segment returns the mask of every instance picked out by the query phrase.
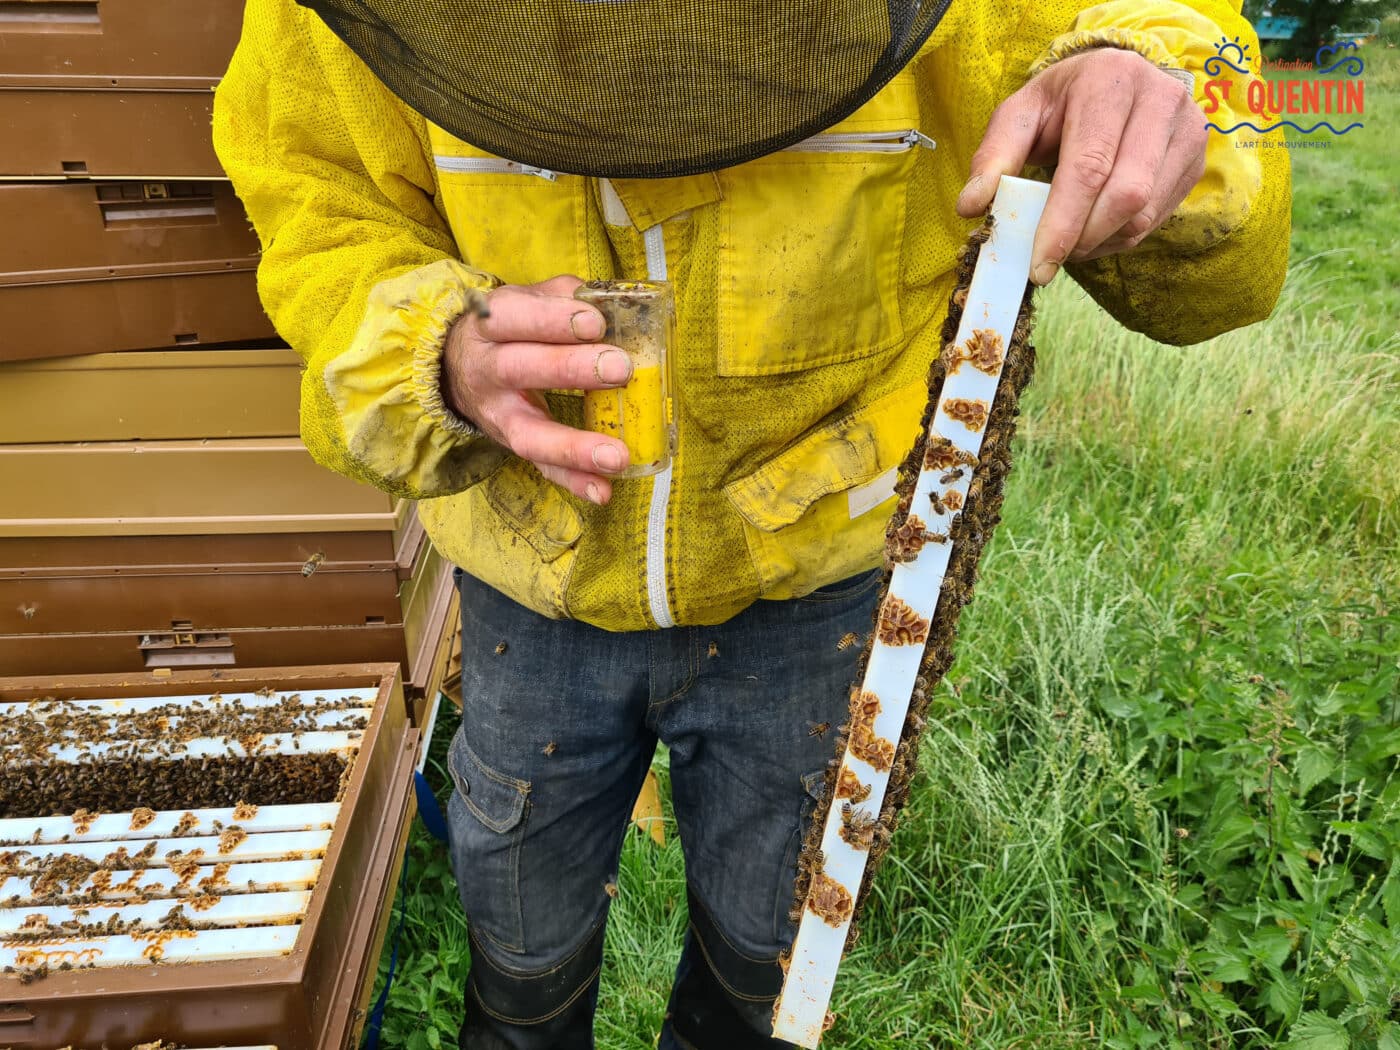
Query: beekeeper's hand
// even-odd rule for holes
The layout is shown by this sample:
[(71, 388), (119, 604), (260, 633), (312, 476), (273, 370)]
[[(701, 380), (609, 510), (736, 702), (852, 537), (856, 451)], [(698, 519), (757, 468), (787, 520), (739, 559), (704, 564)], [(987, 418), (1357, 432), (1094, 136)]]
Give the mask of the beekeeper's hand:
[(581, 497), (602, 505), (611, 497), (611, 485), (606, 475), (626, 468), (629, 454), (622, 441), (562, 425), (551, 418), (540, 391), (551, 389), (600, 389), (624, 385), (632, 373), (630, 358), (616, 347), (596, 342), (604, 334), (605, 320), (597, 310), (571, 297), (581, 282), (577, 277), (563, 276), (528, 286), (504, 285), (488, 295), (489, 316), (481, 318), (470, 312), (455, 324), (449, 335), (442, 366), (443, 391), (452, 410), (481, 429), (490, 438), (533, 463), (545, 477)]
[(1000, 174), (1018, 174), (1026, 164), (1055, 167), (1048, 201), (1036, 235), (1032, 256), (1032, 281), (1044, 286), (1064, 262), (1094, 259), (1134, 247), (1169, 218), (1204, 173), (1207, 134), (1202, 113), (1184, 84), (1133, 51), (1103, 47), (1072, 56), (1047, 67), (997, 108), (971, 164), (972, 177), (958, 198), (958, 213), (969, 218), (983, 213), (992, 200)]

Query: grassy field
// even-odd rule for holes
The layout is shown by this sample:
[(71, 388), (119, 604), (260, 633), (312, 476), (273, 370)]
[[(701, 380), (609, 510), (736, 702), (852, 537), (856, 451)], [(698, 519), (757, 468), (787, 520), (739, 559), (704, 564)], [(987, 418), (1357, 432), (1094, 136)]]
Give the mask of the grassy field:
[[(1275, 1047), (1400, 1050), (1400, 445), (1400, 256), (1392, 249), (1400, 220), (1400, 51), (1368, 46), (1366, 126), (1325, 149), (1297, 152), (1292, 273), (1283, 300), (1270, 322), (1182, 351), (1125, 334), (1067, 281), (1045, 298), (1036, 340), (1041, 354), (1002, 525), (986, 558), (978, 599), (964, 616), (958, 660), (931, 713), (920, 783), (880, 878), (861, 942), (844, 965), (828, 1047)], [(654, 1046), (684, 923), (683, 862), (673, 835), (664, 849), (629, 835), (609, 932), (597, 1041), (608, 1050)], [(383, 1041), (396, 1049), (453, 1045), (467, 955), (465, 930), (444, 856), (420, 831), (412, 843), (406, 930)]]

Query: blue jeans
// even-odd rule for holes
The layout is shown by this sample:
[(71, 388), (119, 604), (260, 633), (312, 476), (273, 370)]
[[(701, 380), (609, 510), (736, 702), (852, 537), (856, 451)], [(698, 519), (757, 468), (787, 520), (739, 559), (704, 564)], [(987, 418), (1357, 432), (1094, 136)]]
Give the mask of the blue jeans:
[(455, 789), (449, 804), (453, 865), (469, 925), (472, 956), (461, 1050), (589, 1050), (603, 950), (603, 932), (629, 814), (660, 739), (669, 746), (672, 796), (686, 863), (690, 922), (660, 1041), (662, 1050), (789, 1046), (770, 1036), (772, 1005), (782, 982), (777, 958), (795, 932), (788, 918), (800, 838), (845, 713), (860, 644), (840, 644), (846, 633), (868, 634), (880, 575), (875, 570), (790, 602), (759, 602), (723, 625), (613, 634), (581, 623), (543, 618), (461, 572), (463, 721), (448, 754)]

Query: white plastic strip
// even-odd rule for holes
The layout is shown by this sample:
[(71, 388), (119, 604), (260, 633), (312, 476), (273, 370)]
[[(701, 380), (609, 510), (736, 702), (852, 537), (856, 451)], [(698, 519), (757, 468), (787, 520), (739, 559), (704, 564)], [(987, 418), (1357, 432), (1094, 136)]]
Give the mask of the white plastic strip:
[(224, 927), (289, 924), (300, 920), (309, 906), (312, 893), (305, 891), (232, 895), (201, 901), (199, 909), (191, 907), (190, 901), (169, 898), (115, 907), (76, 905), (0, 909), (0, 938), (10, 937), (46, 925), (51, 927), (97, 925), (113, 920), (123, 923), (137, 923), (146, 928), (159, 928), (174, 908), (182, 908), (186, 918), (201, 926)]
[(558, 174), (550, 170), (495, 157), (465, 157), (434, 155), (434, 163), (439, 171), (454, 173), (492, 173), (535, 176), (551, 181), (557, 180)]
[(48, 905), (81, 900), (86, 906), (101, 901), (123, 902), (133, 898), (192, 897), (282, 892), (311, 889), (318, 878), (322, 862), (318, 860), (190, 866), (179, 873), (167, 868), (95, 872), (80, 881), (61, 884), (42, 900), (35, 898), (31, 876), (16, 876), (0, 881), (0, 899), (15, 907)]
[(434, 733), (438, 716), (444, 705), (445, 694), (439, 691), (433, 701), (420, 737), (419, 749), (420, 754), (416, 767), (417, 774), (423, 774), (429, 757)]
[[(112, 813), (78, 819), (73, 817), (15, 818), (0, 820), (0, 846), (28, 846), (50, 843), (110, 842), (216, 833), (235, 824), (250, 834), (332, 829), (340, 810), (340, 803), (316, 803), (302, 805), (278, 805), (154, 812), (150, 811)], [(177, 845), (184, 846), (187, 840), (181, 837)]]
[[(256, 735), (247, 740), (202, 737), (154, 749), (147, 739), (100, 742), (85, 742), (76, 746), (52, 745), (45, 750), (47, 761), (73, 763), (88, 761), (132, 759), (170, 761), (285, 755), (347, 754), (358, 750), (363, 735), (361, 731), (335, 732), (312, 732)], [(35, 756), (26, 754), (23, 758), (6, 760), (22, 764), (36, 764)]]
[(138, 714), (169, 707), (203, 709), (212, 709), (222, 704), (236, 705), (246, 710), (277, 707), (293, 699), (305, 707), (327, 709), (349, 707), (365, 708), (373, 705), (377, 694), (372, 690), (358, 689), (334, 689), (313, 692), (287, 691), (269, 693), (247, 692), (208, 694), (65, 700), (38, 699), (0, 703), (0, 718), (23, 713), (38, 719), (46, 719), (51, 712), (76, 713)]
[[(855, 805), (842, 798), (840, 786), (828, 814), (820, 847), (823, 858), (799, 925), (783, 990), (775, 1007), (773, 1035), (811, 1049), (818, 1046), (867, 858), (868, 842), (860, 849), (842, 836), (847, 804), (858, 818), (846, 833), (879, 816), (888, 783), (890, 758), (901, 735), (929, 627), (935, 612), (952, 546), (943, 538), (923, 543), (911, 562), (895, 564), (860, 693), (865, 719), (855, 713), (839, 776), (865, 798)], [(1032, 242), (1049, 188), (1045, 184), (1003, 176), (992, 207), (993, 228), (976, 264), (955, 345), (1010, 345), (1029, 273)], [(944, 437), (956, 451), (975, 458), (981, 447), (983, 426), (1000, 378), (1005, 353), (965, 361), (948, 372), (930, 430), (930, 449), (943, 446)], [(922, 519), (930, 536), (946, 537), (965, 500), (973, 471), (927, 458), (916, 483), (910, 511)]]
[(64, 941), (61, 947), (46, 945), (0, 947), (0, 967), (22, 971), (39, 967), (106, 967), (149, 964), (155, 962), (214, 962), (286, 954), (292, 950), (300, 929), (300, 924), (233, 929), (153, 931), (149, 933)]
[[(666, 532), (669, 498), (673, 474), (674, 457), (666, 467), (652, 478), (653, 484), (648, 513), (646, 562), (648, 596), (651, 613), (659, 628), (672, 628), (675, 623), (669, 603), (666, 575)], [(645, 230), (643, 235), (649, 280), (666, 281), (668, 273), (663, 228), (659, 222)]]
[(903, 153), (917, 146), (931, 149), (936, 148), (936, 141), (916, 128), (885, 132), (849, 132), (825, 133), (812, 136), (788, 147), (787, 151), (798, 152)]
[(274, 860), (301, 860), (323, 856), (331, 838), (331, 830), (248, 835), (239, 825), (233, 825), (217, 836), (164, 839), (130, 840), (119, 842), (56, 843), (17, 847), (0, 854), (0, 868), (20, 874), (35, 872), (48, 860), (66, 855), (100, 863), (112, 856), (114, 863), (124, 864), (129, 859), (141, 860), (142, 866), (165, 866), (172, 855), (204, 865), (227, 861), (248, 862)]
[[(177, 716), (161, 717), (158, 725), (144, 727), (138, 724), (123, 726), (125, 718), (120, 715), (99, 717), (105, 724), (85, 727), (82, 731), (69, 728), (56, 734), (58, 738), (80, 740), (120, 734), (127, 739), (159, 739), (174, 733), (187, 719)], [(353, 731), (367, 725), (372, 715), (372, 708), (345, 708), (331, 711), (310, 711), (303, 717), (315, 728), (303, 731)], [(232, 712), (227, 717), (227, 730), (230, 735), (238, 735), (247, 731), (239, 724), (246, 721), (250, 726), (257, 726), (258, 712)], [(24, 745), (17, 743), (0, 744), (0, 751), (21, 749)]]

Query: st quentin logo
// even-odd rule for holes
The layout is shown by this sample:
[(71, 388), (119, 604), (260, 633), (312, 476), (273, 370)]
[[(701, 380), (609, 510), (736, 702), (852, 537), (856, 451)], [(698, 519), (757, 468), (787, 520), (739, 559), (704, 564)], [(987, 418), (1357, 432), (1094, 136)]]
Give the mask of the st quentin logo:
[[(1204, 70), (1209, 79), (1204, 83), (1205, 102), (1203, 108), (1208, 117), (1218, 112), (1223, 101), (1232, 103), (1237, 112), (1241, 102), (1264, 126), (1245, 120), (1226, 127), (1210, 121), (1205, 127), (1227, 135), (1246, 127), (1262, 134), (1286, 126), (1308, 136), (1324, 129), (1337, 137), (1365, 125), (1355, 120), (1338, 129), (1330, 120), (1316, 120), (1317, 116), (1364, 115), (1364, 62), (1359, 55), (1337, 53), (1357, 50), (1356, 41), (1345, 41), (1319, 48), (1312, 63), (1278, 63), (1272, 68), (1312, 70), (1313, 78), (1268, 80), (1251, 76), (1251, 63), (1263, 67), (1262, 61), (1248, 57), (1249, 44), (1240, 44), (1237, 36), (1233, 41), (1222, 38), (1216, 49), (1218, 53), (1205, 61)], [(1241, 82), (1226, 75), (1227, 68), (1249, 78)], [(1295, 117), (1315, 119), (1309, 127), (1287, 118)], [(1323, 79), (1339, 71), (1343, 76), (1333, 79)], [(1281, 118), (1269, 124), (1271, 117)]]

